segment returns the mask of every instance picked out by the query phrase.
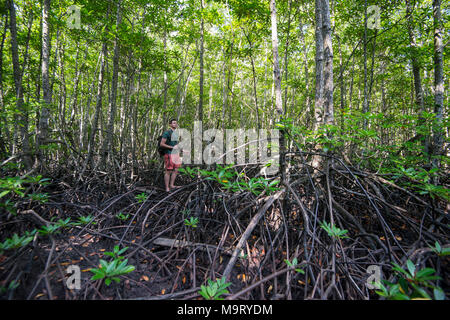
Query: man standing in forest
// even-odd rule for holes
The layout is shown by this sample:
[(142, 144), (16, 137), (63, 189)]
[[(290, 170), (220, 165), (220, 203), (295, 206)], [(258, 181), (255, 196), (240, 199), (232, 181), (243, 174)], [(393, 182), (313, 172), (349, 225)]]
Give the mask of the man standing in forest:
[(170, 192), (171, 189), (175, 189), (181, 187), (174, 185), (176, 177), (178, 173), (178, 169), (181, 165), (181, 160), (179, 156), (178, 147), (178, 141), (179, 139), (177, 130), (178, 124), (175, 119), (170, 119), (169, 124), (170, 128), (163, 133), (160, 145), (161, 147), (165, 148), (164, 155), (164, 162), (165, 172), (164, 179), (166, 192)]

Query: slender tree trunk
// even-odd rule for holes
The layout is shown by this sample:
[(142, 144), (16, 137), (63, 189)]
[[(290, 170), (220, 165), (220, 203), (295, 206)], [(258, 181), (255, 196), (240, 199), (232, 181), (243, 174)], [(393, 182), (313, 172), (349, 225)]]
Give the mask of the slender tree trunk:
[(322, 29), (322, 21), (321, 0), (315, 0), (315, 38), (316, 44), (315, 67), (315, 74), (316, 78), (315, 91), (315, 103), (314, 116), (315, 120), (313, 128), (316, 131), (320, 125), (323, 121), (323, 92), (324, 88), (323, 71), (324, 49)]
[(6, 149), (12, 152), (12, 146), (11, 135), (9, 131), (8, 120), (6, 119), (6, 115), (4, 107), (5, 106), (4, 102), (5, 100), (3, 86), (3, 51), (5, 43), (6, 35), (8, 28), (8, 16), (9, 15), (5, 14), (5, 20), (3, 30), (2, 39), (0, 45), (0, 112), (4, 126), (0, 126), (4, 129), (4, 134), (2, 134), (2, 138), (4, 139), (3, 143), (7, 144), (4, 151), (6, 154)]
[[(441, 0), (433, 0), (433, 11), (434, 33), (434, 90), (435, 92), (434, 111), (436, 115), (436, 123), (433, 131), (433, 153), (434, 157), (433, 162), (433, 167), (440, 167), (440, 163), (439, 156), (443, 155), (444, 135), (444, 128), (442, 127), (443, 119), (443, 109), (444, 89), (443, 66), (443, 24), (441, 14)], [(434, 183), (439, 183), (438, 178), (436, 178)]]
[(305, 77), (306, 89), (305, 87), (306, 97), (306, 108), (308, 116), (306, 117), (307, 119), (307, 127), (310, 122), (310, 119), (313, 118), (314, 114), (314, 110), (312, 109), (310, 88), (308, 62), (307, 49), (304, 32), (303, 29), (303, 24), (301, 20), (299, 22), (300, 36), (300, 40), (303, 45), (304, 68)]
[[(114, 125), (116, 113), (117, 108), (116, 103), (119, 66), (119, 36), (116, 34), (114, 42), (113, 70), (112, 84), (111, 85), (112, 87), (109, 106), (109, 118), (106, 133), (106, 138), (104, 141), (102, 148), (102, 152), (101, 167), (105, 167), (108, 155), (110, 154), (113, 148), (113, 143)], [(119, 0), (117, 4), (116, 27), (116, 32), (119, 32), (119, 26), (120, 26), (122, 17), (121, 12), (121, 0)]]
[(329, 4), (329, 0), (322, 0), (323, 8), (322, 12), (323, 22), (323, 26), (324, 56), (324, 124), (334, 124), (334, 118), (333, 95), (333, 51), (332, 44), (330, 10)]
[[(20, 132), (22, 143), (22, 151), (24, 154), (23, 163), (26, 170), (31, 169), (32, 164), (31, 154), (28, 137), (28, 113), (24, 105), (23, 93), (22, 78), (22, 74), (20, 66), (19, 59), (17, 36), (16, 13), (14, 2), (13, 0), (8, 1), (10, 16), (11, 49), (13, 66), (13, 72), (16, 95), (16, 105), (21, 114), (19, 118), (20, 125)], [(12, 153), (18, 153), (15, 148)], [(18, 146), (15, 142), (14, 145)]]
[[(281, 86), (281, 76), (279, 64), (278, 45), (277, 20), (276, 4), (275, 0), (271, 0), (270, 4), (271, 12), (272, 45), (273, 61), (273, 74), (275, 90), (275, 105), (278, 116), (279, 121), (283, 120), (284, 114), (282, 99)], [(281, 130), (280, 135), (280, 153), (279, 162), (281, 173), (281, 180), (284, 184), (286, 177), (285, 178), (286, 173), (285, 170), (286, 166), (285, 161), (285, 143), (284, 132), (285, 131)]]
[(168, 85), (167, 64), (167, 31), (168, 30), (164, 29), (163, 40), (164, 60), (164, 65), (163, 84), (164, 88), (162, 89), (164, 90), (163, 97), (163, 121), (164, 125), (166, 124), (168, 120), (167, 107), (167, 101)]
[(343, 56), (340, 38), (336, 36), (337, 42), (338, 40), (339, 60), (340, 76), (339, 80), (340, 84), (340, 104), (341, 124), (341, 129), (344, 129), (344, 122), (345, 102), (345, 96), (344, 75)]
[(352, 110), (352, 103), (353, 91), (355, 67), (355, 55), (353, 55), (352, 62), (352, 68), (350, 84), (349, 93), (349, 110)]
[(199, 90), (199, 94), (198, 115), (198, 119), (199, 121), (203, 121), (203, 99), (204, 71), (204, 23), (203, 14), (204, 6), (204, 2), (205, 1), (201, 0), (201, 27), (200, 31), (201, 35), (200, 42), (200, 69)]
[[(362, 111), (363, 113), (367, 113), (369, 111), (368, 100), (368, 95), (367, 74), (367, 0), (365, 0), (364, 5), (364, 37), (363, 41), (364, 61), (364, 91)], [(367, 120), (364, 116), (363, 123), (363, 129), (366, 130), (367, 128)]]
[(246, 37), (250, 47), (250, 60), (252, 68), (253, 88), (254, 104), (256, 115), (257, 129), (259, 133), (260, 123), (258, 106), (257, 89), (257, 85), (256, 74), (255, 65), (253, 57), (253, 44), (251, 40), (249, 35), (244, 31), (244, 33)]
[[(284, 76), (286, 84), (288, 79), (288, 59), (289, 37), (290, 33), (291, 15), (291, 0), (289, 0), (288, 3), (288, 22), (286, 38), (285, 52), (284, 61)], [(287, 85), (285, 86), (284, 99), (284, 114), (288, 113), (287, 112), (287, 99), (288, 87)]]
[[(81, 179), (88, 165), (93, 167), (93, 154), (95, 146), (95, 137), (97, 133), (98, 128), (98, 124), (102, 106), (103, 90), (103, 86), (106, 63), (107, 51), (107, 42), (104, 38), (102, 46), (100, 68), (98, 77), (97, 90), (96, 105), (94, 117), (89, 137), (88, 144), (88, 152), (86, 160), (83, 169), (81, 173), (80, 177)], [(108, 12), (107, 10), (106, 20), (108, 19), (110, 10), (110, 6), (108, 6)], [(106, 33), (108, 32), (108, 28), (106, 25), (105, 32)]]
[[(408, 18), (407, 24), (408, 28), (408, 32), (410, 44), (410, 51), (414, 84), (415, 100), (416, 109), (415, 112), (420, 112), (419, 119), (419, 126), (420, 126), (425, 124), (425, 120), (422, 114), (425, 112), (424, 99), (421, 77), (421, 72), (419, 60), (416, 40), (414, 32), (414, 22), (412, 13), (414, 9), (411, 4), (410, 0), (406, 0), (406, 11)], [(420, 132), (420, 129), (415, 133), (423, 140), (422, 144), (424, 148), (425, 153), (428, 154), (429, 150), (428, 151), (429, 146), (428, 137), (423, 136)]]
[(49, 108), (52, 102), (52, 93), (50, 85), (50, 78), (49, 69), (51, 45), (49, 16), (50, 14), (50, 0), (43, 0), (42, 23), (42, 67), (41, 71), (42, 77), (43, 101), (39, 117), (38, 128), (36, 139), (37, 165), (41, 167), (44, 165), (40, 148), (45, 142), (48, 137), (48, 130), (50, 113)]

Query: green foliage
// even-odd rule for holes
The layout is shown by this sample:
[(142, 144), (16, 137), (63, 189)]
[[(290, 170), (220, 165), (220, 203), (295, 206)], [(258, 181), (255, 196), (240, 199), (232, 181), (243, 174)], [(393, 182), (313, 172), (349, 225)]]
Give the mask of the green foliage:
[(127, 274), (135, 270), (135, 267), (131, 265), (128, 265), (128, 259), (123, 260), (124, 256), (119, 256), (129, 248), (127, 247), (119, 250), (119, 246), (115, 246), (112, 252), (105, 252), (105, 255), (112, 257), (112, 261), (108, 262), (102, 259), (99, 260), (100, 264), (100, 267), (91, 269), (91, 272), (95, 274), (90, 278), (93, 280), (105, 279), (105, 284), (109, 286), (113, 280), (119, 284), (120, 280), (119, 276)]
[(190, 217), (189, 221), (188, 219), (186, 219), (184, 220), (184, 224), (187, 226), (195, 228), (197, 227), (198, 221), (199, 219), (196, 217)]
[(17, 208), (16, 210), (14, 202), (9, 199), (4, 202), (1, 202), (0, 204), (0, 208), (4, 208), (6, 211), (15, 216), (17, 213)]
[(25, 246), (32, 241), (36, 232), (36, 230), (32, 231), (34, 232), (26, 232), (26, 234), (20, 237), (15, 233), (12, 237), (5, 240), (4, 242), (0, 243), (0, 254), (7, 250), (16, 249), (20, 248)]
[(330, 237), (338, 239), (342, 239), (349, 238), (349, 237), (345, 235), (348, 231), (349, 230), (343, 230), (335, 226), (330, 224), (325, 221), (323, 221), (320, 225), (328, 234)]
[(407, 270), (403, 269), (402, 267), (395, 263), (393, 269), (398, 276), (398, 283), (392, 283), (383, 279), (381, 283), (373, 283), (379, 290), (376, 291), (377, 294), (390, 300), (406, 300), (423, 299), (432, 300), (432, 294), (428, 291), (433, 290), (433, 294), (435, 300), (441, 300), (445, 299), (445, 295), (442, 289), (434, 285), (431, 281), (441, 279), (441, 277), (434, 275), (436, 271), (431, 268), (425, 268), (421, 270), (417, 270), (415, 265), (411, 260), (407, 260)]
[(94, 221), (95, 217), (91, 215), (87, 215), (89, 216), (82, 216), (78, 218), (78, 222), (73, 223), (73, 225), (79, 226), (80, 225), (84, 225), (91, 224), (93, 225), (97, 223), (97, 222)]
[(112, 252), (105, 252), (104, 255), (112, 257), (114, 259), (122, 260), (124, 257), (120, 255), (123, 254), (128, 248), (129, 247), (125, 247), (121, 249), (120, 249), (118, 245), (116, 245), (113, 250)]
[(0, 198), (4, 197), (5, 196), (10, 193), (18, 194), (21, 198), (25, 196), (24, 191), (23, 193), (24, 188), (22, 185), (25, 181), (26, 180), (19, 178), (21, 177), (7, 177), (3, 179), (0, 179)]
[(219, 297), (223, 294), (227, 294), (229, 293), (227, 289), (226, 288), (232, 284), (230, 282), (226, 282), (225, 278), (220, 278), (222, 279), (217, 279), (214, 283), (212, 280), (208, 279), (208, 286), (202, 285), (201, 284), (201, 289), (198, 293), (203, 296), (206, 300), (223, 300), (223, 298)]
[(450, 255), (450, 248), (442, 248), (438, 241), (436, 241), (434, 247), (429, 246), (433, 251), (435, 253), (440, 257), (441, 257), (445, 256)]
[(32, 201), (38, 202), (42, 204), (46, 203), (48, 200), (48, 194), (46, 193), (35, 193), (31, 194), (28, 194), (28, 198)]
[(183, 209), (181, 212), (183, 216), (189, 216), (191, 211), (189, 210), (191, 209)]
[(54, 234), (59, 232), (61, 227), (60, 225), (56, 224), (50, 224), (47, 226), (43, 226), (39, 229), (38, 230), (39, 234), (46, 236)]
[[(268, 195), (273, 192), (280, 190), (281, 189), (275, 186), (281, 181), (277, 180), (273, 180), (262, 177), (259, 177), (243, 179), (244, 174), (239, 174), (235, 171), (230, 169), (234, 166), (230, 165), (224, 167), (218, 164), (216, 170), (212, 171), (199, 169), (197, 172), (207, 180), (214, 181), (220, 185), (224, 189), (231, 192), (243, 192), (247, 191), (257, 196), (263, 193)], [(195, 170), (187, 166), (184, 170), (180, 170), (180, 172), (189, 176), (192, 177), (196, 176)]]
[(73, 224), (70, 222), (71, 220), (70, 216), (69, 218), (64, 219), (66, 220), (59, 219), (57, 223), (56, 224), (61, 228), (68, 228), (72, 226)]
[(130, 216), (130, 214), (127, 214), (125, 215), (121, 212), (117, 214), (116, 217), (121, 220), (124, 221), (128, 220)]
[(0, 294), (5, 294), (6, 292), (14, 290), (19, 287), (19, 283), (14, 280), (12, 281), (11, 281), (7, 287), (5, 286), (0, 286)]
[(149, 195), (144, 192), (140, 194), (135, 196), (135, 197), (138, 201), (138, 203), (142, 203), (146, 201), (147, 201), (148, 197), (148, 196)]
[(287, 265), (292, 268), (295, 268), (295, 271), (299, 273), (303, 274), (305, 273), (303, 269), (297, 268), (295, 267), (298, 265), (298, 261), (297, 258), (294, 258), (291, 263), (290, 261), (286, 259), (284, 260)]

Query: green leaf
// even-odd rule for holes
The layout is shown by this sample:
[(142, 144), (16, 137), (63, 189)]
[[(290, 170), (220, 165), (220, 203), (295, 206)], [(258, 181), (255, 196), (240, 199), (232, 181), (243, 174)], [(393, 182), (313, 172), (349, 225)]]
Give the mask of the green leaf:
[(416, 277), (418, 279), (428, 276), (435, 273), (435, 270), (431, 268), (426, 268), (424, 269), (423, 269), (417, 272)]
[(415, 273), (415, 270), (416, 268), (414, 264), (411, 260), (407, 260), (407, 265), (408, 271), (409, 271), (411, 276), (414, 277)]
[(0, 193), (0, 198), (1, 198), (11, 192), (9, 191), (11, 190), (6, 190)]
[(445, 300), (445, 294), (443, 290), (439, 288), (434, 288), (433, 292), (434, 294), (435, 300)]

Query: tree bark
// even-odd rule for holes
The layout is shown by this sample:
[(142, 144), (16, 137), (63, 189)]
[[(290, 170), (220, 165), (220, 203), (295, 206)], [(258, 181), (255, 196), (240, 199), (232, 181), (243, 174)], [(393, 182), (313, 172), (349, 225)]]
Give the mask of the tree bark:
[[(443, 35), (443, 30), (441, 12), (441, 0), (433, 0), (433, 11), (434, 33), (434, 85), (435, 101), (434, 110), (436, 121), (433, 132), (433, 156), (434, 154), (433, 163), (433, 167), (440, 167), (440, 163), (439, 156), (443, 155), (443, 146), (444, 142), (443, 135), (444, 129), (442, 128), (443, 116), (444, 81), (443, 78), (443, 43), (442, 39)], [(434, 183), (438, 183), (438, 179), (436, 178)]]
[(204, 23), (203, 14), (204, 6), (204, 2), (205, 1), (201, 0), (201, 28), (200, 33), (201, 31), (200, 46), (200, 56), (199, 60), (200, 64), (200, 69), (199, 90), (199, 94), (198, 115), (198, 119), (199, 121), (203, 121), (203, 102), (204, 70)]
[[(410, 46), (410, 51), (414, 84), (415, 100), (415, 104), (417, 108), (416, 112), (420, 112), (419, 119), (419, 126), (424, 125), (425, 121), (424, 117), (422, 115), (425, 111), (423, 90), (422, 87), (421, 74), (420, 65), (418, 57), (417, 45), (416, 40), (414, 33), (414, 22), (412, 14), (414, 9), (411, 4), (411, 0), (406, 0), (406, 13), (408, 17), (407, 23)], [(429, 153), (428, 152), (429, 145), (427, 137), (425, 137), (419, 132), (415, 133), (423, 140), (423, 145), (425, 153)]]
[[(110, 100), (109, 107), (109, 118), (106, 133), (106, 138), (104, 141), (102, 148), (102, 152), (101, 167), (105, 167), (108, 155), (112, 150), (113, 141), (114, 125), (117, 107), (116, 100), (117, 95), (119, 64), (119, 38), (118, 34), (116, 34), (114, 42), (113, 70), (112, 84)], [(117, 4), (116, 27), (116, 32), (119, 33), (119, 29), (121, 22), (122, 17), (121, 12), (121, 0), (119, 0)]]
[(322, 0), (322, 8), (323, 26), (322, 33), (323, 31), (324, 53), (324, 93), (323, 91), (324, 99), (324, 124), (334, 124), (334, 117), (333, 94), (333, 51), (332, 44), (330, 10), (329, 4), (329, 0)]
[[(271, 11), (272, 41), (273, 63), (273, 68), (275, 91), (275, 105), (278, 116), (279, 121), (283, 120), (284, 113), (282, 100), (281, 85), (281, 76), (279, 64), (278, 47), (277, 20), (276, 4), (275, 0), (271, 0), (270, 7)], [(284, 183), (286, 178), (286, 174), (285, 169), (286, 166), (285, 161), (285, 145), (284, 130), (281, 130), (280, 135), (280, 140), (279, 147), (280, 151), (279, 160), (279, 164), (281, 172), (281, 182)]]
[(323, 120), (323, 92), (324, 88), (323, 71), (324, 47), (323, 41), (322, 26), (322, 19), (321, 0), (315, 0), (315, 39), (316, 43), (315, 66), (315, 74), (316, 78), (315, 91), (315, 103), (314, 116), (315, 120), (313, 128), (315, 130), (317, 130)]
[[(364, 67), (364, 92), (363, 101), (362, 112), (366, 114), (369, 110), (368, 101), (368, 94), (367, 73), (367, 0), (365, 0), (364, 5), (364, 30), (363, 49), (364, 62), (363, 60)], [(364, 116), (363, 121), (363, 129), (366, 130), (367, 128), (368, 123), (366, 118)]]
[(41, 71), (42, 79), (43, 101), (40, 112), (36, 136), (36, 165), (42, 168), (44, 164), (42, 158), (43, 156), (40, 148), (44, 145), (48, 135), (49, 120), (50, 114), (49, 107), (52, 102), (52, 93), (50, 85), (50, 76), (49, 72), (50, 56), (51, 45), (49, 16), (50, 12), (50, 0), (43, 0), (42, 23), (42, 60)]
[[(22, 142), (22, 151), (24, 154), (23, 163), (26, 170), (30, 169), (32, 165), (32, 161), (30, 151), (28, 131), (28, 113), (24, 105), (23, 93), (22, 78), (22, 74), (20, 66), (19, 59), (17, 36), (16, 13), (14, 1), (10, 0), (8, 3), (10, 15), (11, 50), (13, 66), (13, 72), (16, 95), (16, 104), (17, 108), (20, 112), (19, 120), (20, 124), (20, 134)], [(18, 149), (14, 148), (13, 153), (17, 153)]]
[[(101, 110), (102, 106), (103, 90), (104, 77), (106, 61), (107, 53), (107, 40), (104, 38), (102, 46), (100, 68), (98, 78), (97, 88), (96, 107), (93, 122), (92, 124), (88, 142), (88, 154), (82, 171), (80, 177), (81, 179), (87, 166), (92, 166), (93, 153), (95, 147), (94, 143), (98, 128), (98, 124)], [(108, 6), (108, 12), (107, 10), (106, 21), (109, 16), (110, 6)], [(106, 33), (108, 32), (108, 28), (106, 25), (105, 32)]]

